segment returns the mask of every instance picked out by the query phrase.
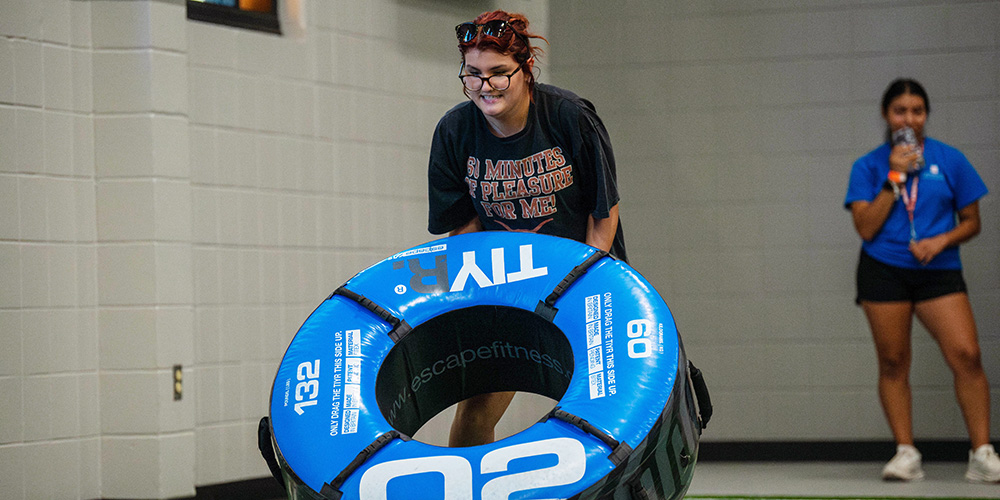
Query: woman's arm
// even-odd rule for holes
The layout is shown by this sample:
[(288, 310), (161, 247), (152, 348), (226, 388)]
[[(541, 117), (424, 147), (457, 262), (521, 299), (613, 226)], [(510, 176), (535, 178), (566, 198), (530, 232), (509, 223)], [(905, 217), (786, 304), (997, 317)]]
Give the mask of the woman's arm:
[(484, 228), (478, 216), (475, 217), (465, 224), (459, 227), (454, 229), (449, 232), (449, 236), (454, 236), (460, 234), (482, 231)]
[(870, 202), (858, 200), (851, 203), (851, 210), (855, 229), (864, 241), (871, 241), (879, 231), (891, 212), (896, 200), (894, 193), (884, 189), (879, 192), (875, 199)]
[(910, 243), (910, 251), (923, 265), (927, 264), (943, 250), (952, 246), (956, 246), (969, 240), (978, 234), (981, 229), (981, 223), (978, 205), (978, 200), (958, 211), (958, 223), (951, 231)]
[(601, 219), (595, 219), (592, 214), (588, 216), (587, 232), (585, 243), (600, 249), (606, 252), (610, 252), (616, 233), (619, 220), (619, 210), (617, 204), (609, 209), (609, 217)]
[[(879, 231), (889, 215), (898, 196), (893, 191), (882, 189), (873, 201), (856, 201), (851, 204), (851, 209), (856, 231), (866, 241), (871, 241)], [(917, 151), (912, 146), (899, 144), (892, 148), (889, 159), (890, 171), (905, 172), (915, 162)], [(906, 189), (905, 183), (897, 186), (901, 189)]]

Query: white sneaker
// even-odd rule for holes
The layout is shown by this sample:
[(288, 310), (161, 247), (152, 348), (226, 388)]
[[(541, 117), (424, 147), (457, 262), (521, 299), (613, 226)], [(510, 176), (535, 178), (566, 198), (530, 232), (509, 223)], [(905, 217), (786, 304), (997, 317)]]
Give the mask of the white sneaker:
[(981, 482), (1000, 482), (1000, 458), (994, 448), (991, 444), (985, 444), (969, 452), (969, 463), (965, 478), (970, 481)]
[(924, 473), (921, 466), (921, 461), (922, 457), (918, 450), (912, 445), (898, 445), (896, 453), (883, 469), (882, 474), (883, 480), (902, 481), (912, 481), (924, 479)]

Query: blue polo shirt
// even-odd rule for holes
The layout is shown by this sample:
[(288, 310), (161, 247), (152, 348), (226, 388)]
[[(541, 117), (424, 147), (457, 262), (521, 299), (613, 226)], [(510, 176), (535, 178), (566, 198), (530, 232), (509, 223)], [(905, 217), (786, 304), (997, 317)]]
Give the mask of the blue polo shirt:
[[(924, 151), (925, 166), (919, 173), (917, 199), (914, 212), (914, 225), (917, 239), (923, 239), (949, 231), (957, 225), (957, 212), (988, 193), (988, 189), (972, 165), (958, 149), (931, 138), (925, 138)], [(909, 251), (910, 229), (908, 214), (901, 199), (896, 202), (883, 226), (873, 239), (862, 243), (862, 249), (876, 260), (893, 266), (916, 269), (961, 269), (958, 246), (948, 247), (924, 267)], [(878, 194), (888, 174), (891, 145), (887, 142), (858, 159), (853, 165), (844, 204), (848, 210), (853, 201), (872, 201)], [(910, 175), (904, 188), (911, 193), (914, 175)]]

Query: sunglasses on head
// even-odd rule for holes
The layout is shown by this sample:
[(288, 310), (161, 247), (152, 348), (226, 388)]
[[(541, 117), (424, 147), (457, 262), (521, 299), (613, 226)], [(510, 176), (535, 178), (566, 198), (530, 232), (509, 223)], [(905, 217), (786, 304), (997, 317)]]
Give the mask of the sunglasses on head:
[(476, 39), (481, 30), (485, 37), (497, 38), (501, 38), (510, 26), (508, 22), (504, 20), (495, 20), (480, 24), (469, 22), (461, 23), (455, 27), (457, 37), (460, 43), (469, 43)]

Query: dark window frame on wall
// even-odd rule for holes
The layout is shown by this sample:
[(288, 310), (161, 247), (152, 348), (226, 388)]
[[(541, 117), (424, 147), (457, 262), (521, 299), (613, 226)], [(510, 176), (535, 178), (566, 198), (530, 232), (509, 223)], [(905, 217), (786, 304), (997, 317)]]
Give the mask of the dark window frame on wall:
[(233, 6), (194, 0), (187, 0), (187, 18), (194, 20), (277, 34), (281, 34), (280, 24), (278, 19), (277, 6), (278, 0), (271, 0), (271, 11), (259, 11), (242, 8), (239, 1), (235, 1)]

